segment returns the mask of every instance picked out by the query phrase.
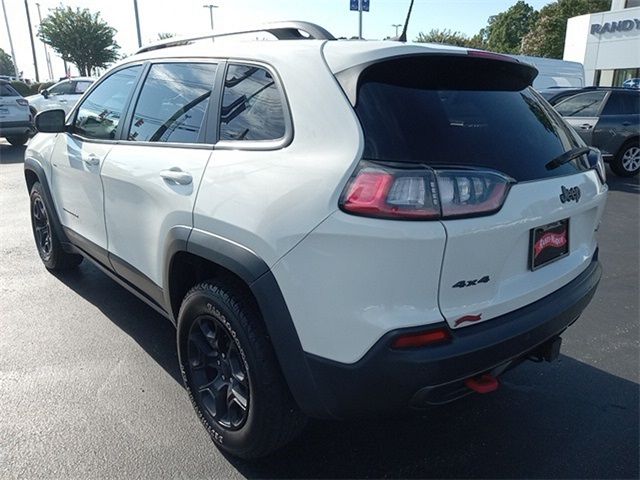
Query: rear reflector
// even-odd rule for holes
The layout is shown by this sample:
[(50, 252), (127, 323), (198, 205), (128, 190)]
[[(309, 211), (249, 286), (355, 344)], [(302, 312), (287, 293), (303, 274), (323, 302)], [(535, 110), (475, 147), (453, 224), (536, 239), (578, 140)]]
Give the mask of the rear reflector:
[(433, 330), (403, 335), (396, 338), (392, 344), (392, 348), (400, 349), (407, 348), (415, 348), (448, 341), (452, 338), (450, 334), (445, 328), (441, 328)]

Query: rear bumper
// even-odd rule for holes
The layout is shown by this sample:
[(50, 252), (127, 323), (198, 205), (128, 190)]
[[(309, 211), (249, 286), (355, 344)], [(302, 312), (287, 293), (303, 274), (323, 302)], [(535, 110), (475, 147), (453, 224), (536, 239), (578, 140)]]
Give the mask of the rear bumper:
[(0, 137), (16, 135), (31, 134), (35, 132), (32, 122), (28, 121), (20, 121), (4, 122), (0, 121)]
[(362, 359), (353, 364), (343, 364), (308, 354), (306, 358), (316, 386), (315, 400), (321, 402), (330, 416), (341, 418), (375, 414), (445, 401), (472, 392), (464, 386), (464, 379), (489, 371), (498, 374), (525, 359), (541, 346), (553, 340), (578, 318), (593, 297), (601, 276), (601, 269), (596, 253), (589, 267), (573, 281), (546, 297), (508, 314), (481, 324), (451, 331), (452, 339), (449, 343), (408, 350), (393, 350), (390, 346), (394, 338), (400, 334), (423, 330), (423, 327), (391, 331), (378, 341)]

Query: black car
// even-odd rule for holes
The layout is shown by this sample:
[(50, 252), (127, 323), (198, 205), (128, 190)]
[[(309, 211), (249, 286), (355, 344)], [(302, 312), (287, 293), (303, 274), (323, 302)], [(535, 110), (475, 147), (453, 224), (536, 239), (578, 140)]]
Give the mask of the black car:
[(619, 176), (629, 177), (637, 175), (640, 171), (640, 91), (627, 88), (603, 87), (588, 87), (580, 89), (550, 89), (541, 93), (577, 132), (587, 144), (601, 150), (605, 160), (609, 162), (612, 171)]

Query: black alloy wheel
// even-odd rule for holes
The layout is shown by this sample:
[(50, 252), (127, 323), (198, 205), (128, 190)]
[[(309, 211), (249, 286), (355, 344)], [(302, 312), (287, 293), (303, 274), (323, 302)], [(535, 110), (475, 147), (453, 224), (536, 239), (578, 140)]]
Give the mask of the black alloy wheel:
[(51, 233), (51, 227), (47, 213), (47, 211), (42, 199), (40, 196), (35, 196), (32, 202), (32, 213), (34, 224), (34, 231), (38, 250), (42, 258), (45, 262), (51, 258), (53, 249)]
[(229, 331), (218, 319), (208, 315), (200, 315), (192, 324), (188, 334), (187, 363), (194, 393), (205, 414), (212, 421), (229, 430), (238, 430), (243, 426), (248, 417), (250, 397), (249, 379), (245, 360)]

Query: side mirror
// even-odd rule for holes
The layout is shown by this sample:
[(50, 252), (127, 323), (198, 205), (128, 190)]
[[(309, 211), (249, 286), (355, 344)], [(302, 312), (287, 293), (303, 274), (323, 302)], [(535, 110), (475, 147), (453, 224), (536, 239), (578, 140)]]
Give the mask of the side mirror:
[(65, 117), (66, 115), (63, 109), (57, 109), (53, 110), (48, 110), (38, 113), (35, 118), (35, 126), (38, 132), (47, 133), (60, 133), (66, 131)]
[(43, 89), (40, 93), (45, 99), (49, 98), (50, 95), (48, 90), (47, 89)]

